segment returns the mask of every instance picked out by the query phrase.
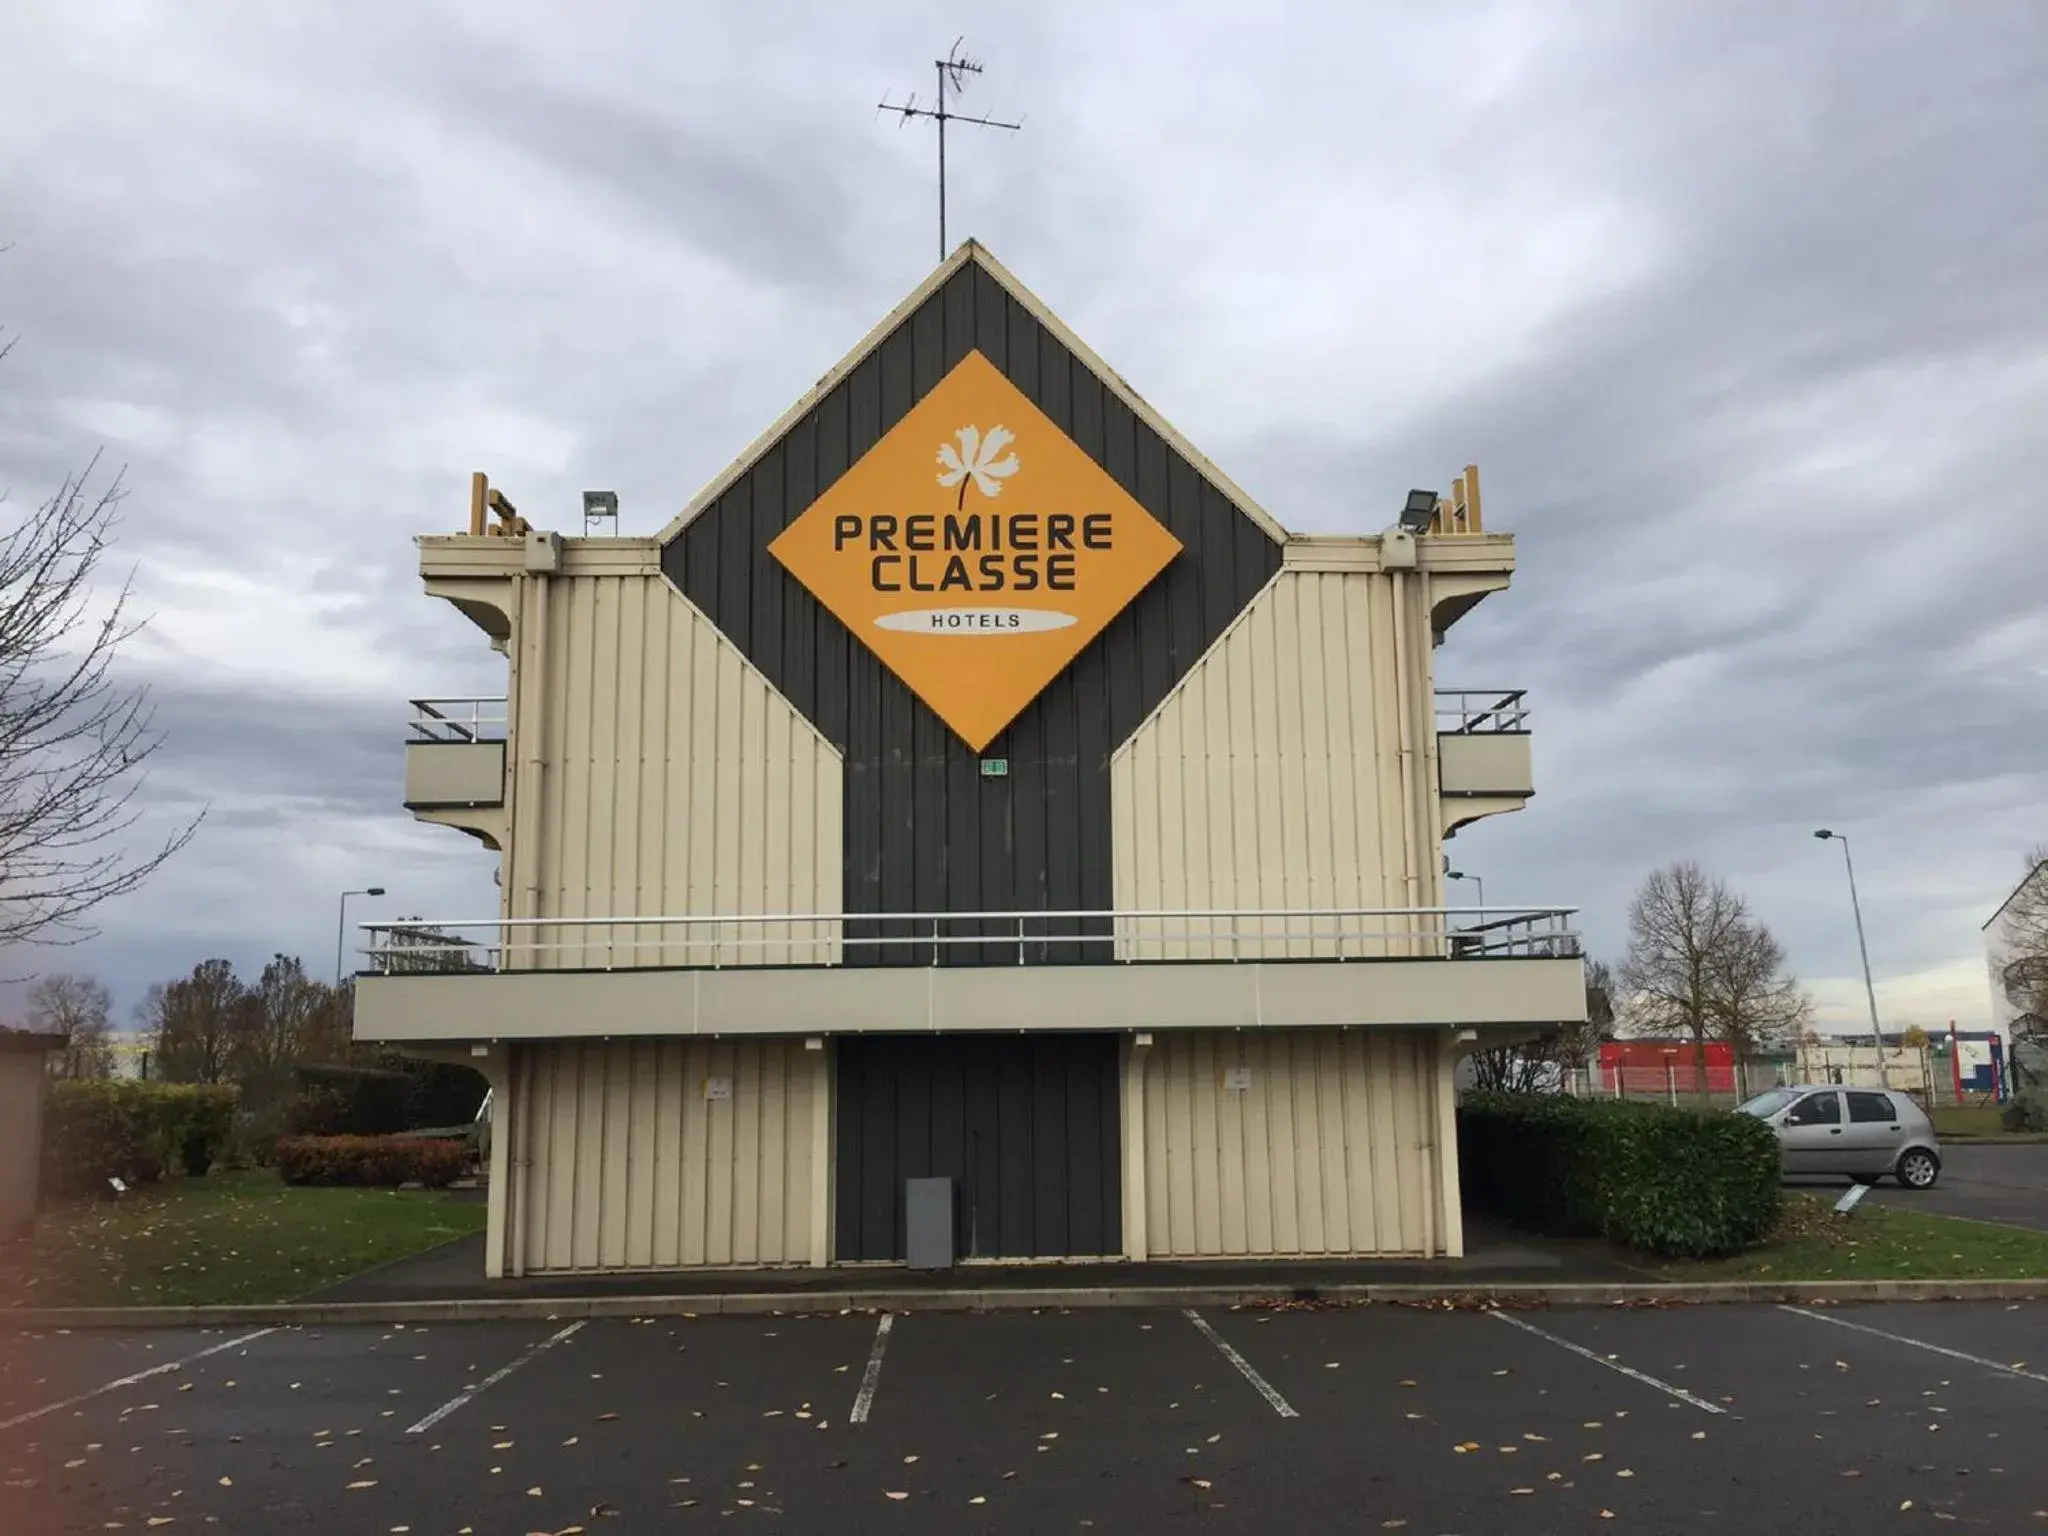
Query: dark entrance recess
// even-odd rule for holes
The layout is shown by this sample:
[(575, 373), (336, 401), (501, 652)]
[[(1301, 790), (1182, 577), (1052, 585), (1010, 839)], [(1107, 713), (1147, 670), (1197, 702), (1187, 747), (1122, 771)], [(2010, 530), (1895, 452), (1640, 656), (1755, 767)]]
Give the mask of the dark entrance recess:
[(955, 1227), (962, 1256), (1033, 1257), (1122, 1252), (1117, 1041), (1111, 1034), (1050, 1034), (1026, 1036), (841, 1036), (837, 1042), (835, 1256), (842, 1260), (904, 1260), (904, 1179), (950, 1175), (959, 1191)]

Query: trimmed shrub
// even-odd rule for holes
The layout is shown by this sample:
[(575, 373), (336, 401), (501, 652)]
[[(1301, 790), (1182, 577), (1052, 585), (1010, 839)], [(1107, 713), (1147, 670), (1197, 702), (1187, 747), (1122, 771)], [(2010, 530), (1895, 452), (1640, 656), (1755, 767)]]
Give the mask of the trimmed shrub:
[(295, 1134), (319, 1135), (382, 1136), (411, 1128), (414, 1079), (405, 1072), (389, 1069), (308, 1063), (295, 1069), (300, 1091), (290, 1116)]
[(1461, 1183), (1471, 1206), (1558, 1235), (1598, 1235), (1660, 1257), (1704, 1258), (1734, 1253), (1764, 1240), (1778, 1218), (1781, 1206), (1779, 1145), (1771, 1129), (1747, 1114), (1670, 1108), (1662, 1104), (1542, 1095), (1470, 1095), (1458, 1113)]
[(166, 1161), (176, 1158), (186, 1176), (205, 1176), (215, 1162), (226, 1155), (235, 1127), (239, 1103), (239, 1090), (231, 1085), (152, 1084), (157, 1096), (160, 1131)]
[(150, 1183), (161, 1177), (168, 1163), (180, 1162), (188, 1172), (204, 1173), (224, 1151), (235, 1123), (238, 1093), (232, 1086), (171, 1084), (120, 1079), (59, 1081), (51, 1085), (42, 1146), (44, 1189), (55, 1195), (108, 1194), (114, 1177), (132, 1185)]
[(391, 1136), (282, 1137), (275, 1146), (276, 1165), (286, 1182), (297, 1185), (392, 1187), (415, 1181), (430, 1188), (444, 1188), (462, 1173), (468, 1159), (462, 1143), (450, 1140)]

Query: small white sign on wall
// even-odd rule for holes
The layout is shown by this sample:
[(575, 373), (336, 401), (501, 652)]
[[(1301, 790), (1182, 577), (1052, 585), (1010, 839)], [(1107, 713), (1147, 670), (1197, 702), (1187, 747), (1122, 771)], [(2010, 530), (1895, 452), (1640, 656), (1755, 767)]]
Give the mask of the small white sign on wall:
[(732, 1081), (729, 1077), (711, 1076), (704, 1079), (703, 1092), (704, 1100), (708, 1102), (721, 1102), (730, 1101), (732, 1097)]
[(1248, 1092), (1252, 1086), (1252, 1072), (1248, 1066), (1237, 1066), (1225, 1069), (1223, 1076), (1223, 1089), (1228, 1092)]

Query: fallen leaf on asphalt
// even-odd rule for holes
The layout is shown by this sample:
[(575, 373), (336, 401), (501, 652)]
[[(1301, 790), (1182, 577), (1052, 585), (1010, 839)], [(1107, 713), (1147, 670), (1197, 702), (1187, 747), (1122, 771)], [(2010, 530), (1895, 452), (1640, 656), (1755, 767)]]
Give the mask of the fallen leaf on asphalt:
[(1050, 1393), (1050, 1398), (1057, 1400), (1064, 1400), (1064, 1394), (1058, 1391), (1054, 1391)]
[(1052, 1440), (1058, 1438), (1058, 1431), (1050, 1431), (1041, 1435), (1041, 1440)]
[(1582, 1424), (1582, 1428), (1589, 1429), (1599, 1429), (1603, 1426), (1600, 1421), (1587, 1421)]
[(1542, 1435), (1530, 1432), (1525, 1432), (1522, 1437), (1524, 1441), (1538, 1443), (1547, 1443), (1547, 1437)]
[(498, 1450), (502, 1450), (512, 1448), (516, 1442), (509, 1440), (494, 1443), (491, 1449)]
[(173, 1522), (174, 1517), (162, 1516), (152, 1516), (147, 1519), (146, 1524), (151, 1527), (159, 1527)]
[(1202, 1478), (1191, 1479), (1192, 1485), (1200, 1489), (1207, 1490), (1213, 1486), (1211, 1480)]
[(1221, 1438), (1221, 1433), (1219, 1432), (1208, 1436), (1206, 1443), (1210, 1444), (1214, 1444), (1219, 1442)]
[(1420, 1420), (1426, 1416), (1417, 1412), (1410, 1411), (1405, 1413), (1404, 1417), (1409, 1420)]
[(562, 1444), (566, 1447), (576, 1445), (579, 1441), (579, 1436), (570, 1436)]
[(1702, 1430), (1693, 1432), (1691, 1438), (1695, 1440), (1704, 1440), (1707, 1436), (1706, 1432)]
[(1599, 1512), (1599, 1518), (1611, 1520), (1615, 1517), (1612, 1511), (1608, 1509), (1602, 1508)]
[(616, 1412), (607, 1412), (597, 1416), (597, 1422), (606, 1422), (618, 1420), (619, 1416)]
[(376, 1486), (376, 1480), (360, 1480), (347, 1483), (347, 1491), (355, 1491), (370, 1488)]
[(1500, 1454), (1516, 1454), (1519, 1450), (1519, 1446), (1509, 1445), (1505, 1445), (1497, 1448)]
[(1596, 1462), (1604, 1459), (1603, 1453), (1595, 1452), (1586, 1454), (1582, 1457), (1582, 1461), (1587, 1462)]
[(906, 1500), (909, 1496), (908, 1491), (885, 1491), (885, 1497), (893, 1501), (899, 1501)]
[(1913, 1502), (1910, 1498), (1901, 1502), (1898, 1508), (1902, 1511), (1910, 1510), (1913, 1506)]
[(1381, 1525), (1382, 1529), (1397, 1529), (1405, 1527), (1409, 1522), (1405, 1519), (1397, 1519), (1382, 1520)]
[(224, 1475), (218, 1479), (218, 1485), (224, 1487), (232, 1487), (232, 1478)]
[(1631, 1469), (1620, 1469), (1614, 1474), (1618, 1478), (1631, 1478), (1635, 1475)]
[(526, 1490), (527, 1496), (532, 1497), (543, 1497), (543, 1491), (541, 1486), (536, 1485)]
[(981, 1505), (986, 1503), (986, 1497), (978, 1495), (970, 1498), (969, 1503), (973, 1505)]
[(918, 1454), (910, 1454), (903, 1457), (904, 1464), (913, 1464), (919, 1460)]
[(1510, 1495), (1532, 1495), (1535, 1490), (1531, 1487), (1518, 1487), (1509, 1489)]
[(1417, 1381), (1410, 1379), (1401, 1379), (1397, 1384), (1404, 1388), (1412, 1388), (1417, 1386)]
[(64, 1464), (66, 1469), (75, 1469), (84, 1466), (86, 1463), (85, 1457), (67, 1461)]
[(195, 1383), (188, 1382), (180, 1385), (176, 1390), (181, 1393), (193, 1391)]

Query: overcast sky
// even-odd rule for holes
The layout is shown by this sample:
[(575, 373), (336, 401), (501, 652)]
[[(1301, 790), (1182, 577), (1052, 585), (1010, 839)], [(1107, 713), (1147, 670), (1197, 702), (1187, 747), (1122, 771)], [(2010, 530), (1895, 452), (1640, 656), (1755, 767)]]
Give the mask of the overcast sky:
[(1852, 835), (1885, 1022), (1982, 1024), (1989, 1005), (1979, 927), (2048, 829), (2048, 10), (2037, 4), (1385, 4), (1263, 5), (611, 4), (23, 0), (0, 15), (0, 326), (19, 340), (0, 370), (0, 484), (29, 504), (102, 448), (131, 486), (118, 554), (154, 621), (125, 659), (169, 734), (146, 793), (155, 826), (208, 806), (200, 837), (78, 951), (8, 957), (6, 970), (93, 969), (127, 1009), (146, 985), (218, 952), (251, 969), (278, 948), (331, 970), (339, 889), (384, 884), (359, 915), (488, 916), (493, 856), (399, 808), (405, 699), (502, 688), (502, 664), (455, 611), (420, 594), (411, 537), (464, 524), (469, 471), (486, 468), (536, 523), (575, 530), (583, 487), (616, 488), (627, 533), (652, 533), (924, 276), (937, 256), (931, 133), (876, 117), (879, 97), (932, 89), (929, 60), (961, 31), (989, 66), (964, 108), (1028, 118), (1021, 135), (955, 132), (951, 235), (976, 235), (1279, 520), (1300, 531), (1377, 532), (1408, 490), (1480, 464), (1489, 524), (1518, 536), (1518, 576), (1452, 631), (1439, 680), (1530, 689), (1539, 795), (1523, 813), (1475, 824), (1451, 846), (1490, 900), (1580, 904), (1594, 953), (1618, 955), (1629, 891), (1652, 866), (1690, 856), (1733, 882), (1781, 935), (1828, 1023), (1863, 1017), (1842, 858), (1809, 834), (1823, 824)]

